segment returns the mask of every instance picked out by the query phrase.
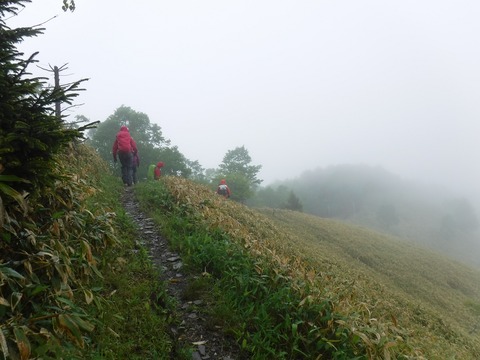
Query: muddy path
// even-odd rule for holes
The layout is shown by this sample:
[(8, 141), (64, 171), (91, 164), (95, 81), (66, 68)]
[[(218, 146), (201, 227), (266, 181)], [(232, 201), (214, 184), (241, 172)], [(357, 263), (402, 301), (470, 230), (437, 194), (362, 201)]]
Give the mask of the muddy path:
[[(176, 349), (193, 348), (192, 360), (205, 360), (210, 359), (233, 360), (246, 359), (240, 352), (238, 345), (232, 339), (225, 336), (219, 328), (211, 328), (206, 309), (208, 305), (201, 299), (184, 300), (184, 292), (192, 278), (181, 270), (183, 266), (181, 257), (176, 253), (170, 250), (167, 239), (162, 235), (160, 230), (148, 216), (141, 211), (132, 188), (127, 188), (122, 197), (122, 201), (126, 212), (138, 227), (138, 242), (148, 249), (153, 263), (161, 272), (159, 281), (164, 282), (168, 293), (175, 301), (176, 305), (175, 324), (171, 326), (170, 333)], [(175, 350), (171, 355), (170, 359), (178, 359)]]

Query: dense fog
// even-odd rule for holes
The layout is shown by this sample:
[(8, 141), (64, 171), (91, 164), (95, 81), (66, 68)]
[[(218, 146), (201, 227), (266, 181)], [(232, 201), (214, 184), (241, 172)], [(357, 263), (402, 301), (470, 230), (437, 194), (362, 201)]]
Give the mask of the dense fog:
[[(468, 264), (480, 266), (480, 237), (478, 211), (468, 197), (459, 196), (445, 187), (426, 185), (404, 179), (379, 167), (352, 165), (339, 165), (307, 171), (297, 178), (276, 183), (260, 189), (255, 198), (250, 201), (250, 205), (260, 207), (287, 208), (368, 227), (392, 235), (403, 240), (413, 242), (440, 252)], [(300, 208), (291, 207), (290, 201), (292, 194), (299, 200)]]
[(61, 81), (65, 83), (73, 79), (90, 78), (78, 100), (82, 105), (68, 110), (71, 116), (82, 115), (91, 120), (104, 120), (122, 104), (147, 114), (188, 159), (199, 161), (205, 168), (217, 167), (228, 150), (242, 145), (248, 150), (254, 163), (263, 165), (259, 176), (265, 185), (302, 176), (307, 179), (310, 171), (348, 164), (381, 167), (405, 180), (423, 184), (425, 190), (434, 186), (445, 187), (453, 199), (464, 198), (477, 208), (480, 197), (477, 187), (480, 182), (478, 158), (480, 75), (480, 48), (475, 46), (480, 29), (480, 2), (440, 0), (388, 2), (378, 0), (330, 2), (322, 1), (244, 1), (240, 2), (208, 1), (161, 2), (152, 0), (136, 3), (110, 0), (78, 2), (75, 12), (61, 12), (61, 0), (34, 1), (6, 24), (12, 27), (40, 24), (46, 29), (43, 36), (25, 41), (21, 48), (27, 55), (39, 50), (39, 67), (32, 71), (40, 75), (52, 76), (39, 68), (68, 64), (68, 71), (62, 73)]

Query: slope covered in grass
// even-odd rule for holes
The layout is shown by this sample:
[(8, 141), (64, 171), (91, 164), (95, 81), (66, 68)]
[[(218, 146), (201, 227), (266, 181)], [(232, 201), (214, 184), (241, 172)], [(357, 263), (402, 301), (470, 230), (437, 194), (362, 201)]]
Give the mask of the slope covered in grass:
[[(227, 298), (232, 290), (236, 309), (232, 309), (231, 316), (235, 317), (241, 330), (236, 330), (238, 336), (256, 359), (267, 353), (282, 358), (330, 358), (410, 358), (445, 359), (450, 358), (475, 359), (480, 350), (478, 335), (480, 292), (479, 285), (480, 273), (472, 269), (420, 248), (366, 229), (299, 213), (276, 210), (253, 210), (232, 201), (225, 201), (206, 188), (180, 178), (166, 177), (159, 183), (149, 184), (139, 190), (141, 202), (155, 204), (153, 211), (163, 218), (169, 218), (177, 224), (172, 228), (179, 248), (186, 257), (186, 263), (194, 264), (218, 278), (219, 293)], [(273, 336), (258, 319), (276, 329), (277, 337)]]
[[(237, 296), (244, 297), (240, 308), (244, 329), (241, 338), (246, 343), (257, 341), (249, 350), (254, 354), (260, 351), (260, 338), (269, 334), (253, 321), (258, 315), (249, 320), (245, 310), (245, 303), (271, 301), (268, 294), (275, 291), (275, 306), (261, 309), (272, 326), (283, 332), (278, 337), (282, 344), (277, 346), (269, 339), (269, 353), (284, 356), (279, 358), (295, 358), (293, 354), (302, 353), (313, 360), (322, 354), (328, 354), (329, 358), (351, 358), (352, 353), (360, 359), (379, 358), (477, 359), (480, 355), (477, 324), (480, 295), (478, 272), (417, 247), (365, 229), (298, 213), (268, 209), (253, 210), (232, 201), (225, 201), (206, 188), (183, 179), (166, 177), (161, 182), (141, 190), (141, 201), (149, 206), (154, 202), (164, 216), (175, 218), (179, 225), (176, 229), (183, 232), (180, 247), (207, 270), (219, 277), (233, 276), (226, 282), (246, 289)], [(246, 268), (217, 268), (221, 265), (227, 267), (233, 264), (221, 258), (211, 261), (215, 247), (228, 250), (228, 259), (240, 257), (251, 258), (244, 263), (252, 264), (255, 273), (241, 274)], [(193, 235), (200, 228), (212, 234), (223, 233), (218, 239), (213, 235), (205, 235), (201, 240)], [(208, 253), (199, 245), (202, 240), (208, 245)], [(228, 295), (228, 287), (219, 292)], [(286, 291), (283, 286), (288, 286), (291, 291)]]
[(408, 330), (411, 342), (440, 358), (448, 355), (453, 356), (461, 354), (464, 349), (472, 354), (463, 356), (479, 357), (478, 337), (480, 330), (480, 317), (477, 309), (480, 302), (480, 272), (443, 256), (417, 246), (371, 230), (296, 212), (281, 210), (264, 209), (260, 211), (278, 226), (291, 234), (295, 250), (306, 261), (318, 269), (324, 269), (326, 264), (335, 263), (333, 276), (347, 280), (352, 272), (366, 277), (383, 289), (380, 294), (374, 285), (358, 289), (371, 305), (374, 301), (378, 301), (375, 313), (380, 315), (385, 311), (390, 312), (396, 323)]

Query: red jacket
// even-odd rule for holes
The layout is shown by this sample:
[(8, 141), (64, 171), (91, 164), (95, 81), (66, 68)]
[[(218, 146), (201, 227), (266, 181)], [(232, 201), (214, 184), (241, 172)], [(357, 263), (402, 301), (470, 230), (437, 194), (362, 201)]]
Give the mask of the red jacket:
[(154, 179), (157, 180), (160, 178), (161, 174), (161, 167), (165, 166), (163, 162), (158, 162), (157, 165), (154, 170)]
[(118, 152), (130, 152), (137, 153), (137, 149), (136, 144), (132, 137), (131, 137), (128, 129), (126, 126), (122, 126), (116, 136), (115, 141), (113, 145), (112, 152), (115, 160)]

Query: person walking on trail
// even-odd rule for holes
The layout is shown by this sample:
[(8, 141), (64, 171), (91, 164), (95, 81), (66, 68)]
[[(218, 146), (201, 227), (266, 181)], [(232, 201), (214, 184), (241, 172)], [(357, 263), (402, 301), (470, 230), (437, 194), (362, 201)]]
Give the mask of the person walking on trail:
[(136, 144), (130, 134), (129, 129), (125, 126), (121, 126), (120, 131), (116, 134), (116, 138), (114, 142), (112, 150), (114, 162), (115, 164), (117, 161), (117, 154), (121, 164), (122, 178), (124, 185), (131, 186), (133, 181), (132, 173), (132, 169), (133, 155), (137, 153), (137, 149)]
[(158, 162), (154, 170), (154, 180), (159, 180), (161, 176), (161, 169), (164, 165), (164, 163), (160, 161), (161, 162)]
[(223, 179), (219, 182), (221, 183), (218, 185), (216, 193), (225, 197), (225, 198), (229, 198), (231, 194), (231, 192), (227, 184), (225, 179)]
[(137, 175), (137, 171), (138, 169), (140, 164), (140, 160), (138, 154), (138, 150), (137, 153), (132, 153), (132, 180), (133, 184), (136, 184), (138, 182)]
[(156, 167), (156, 165), (154, 164), (150, 164), (147, 171), (147, 180), (154, 180), (154, 171)]

